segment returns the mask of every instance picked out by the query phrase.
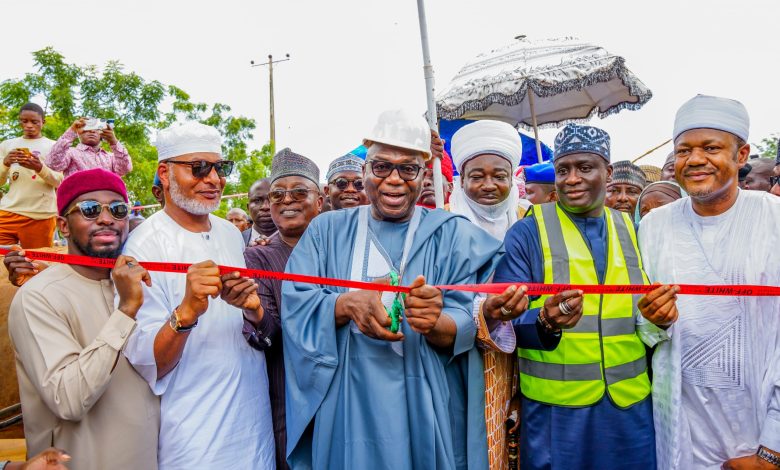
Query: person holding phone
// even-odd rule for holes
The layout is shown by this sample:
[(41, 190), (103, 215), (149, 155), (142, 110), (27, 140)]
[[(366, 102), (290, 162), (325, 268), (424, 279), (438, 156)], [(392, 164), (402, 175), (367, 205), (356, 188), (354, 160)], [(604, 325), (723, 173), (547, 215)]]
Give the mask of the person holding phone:
[(56, 220), (55, 190), (63, 179), (63, 175), (47, 166), (43, 160), (55, 142), (41, 135), (42, 129), (45, 122), (45, 113), (41, 107), (33, 103), (27, 103), (19, 109), (19, 122), (24, 135), (0, 143), (0, 185), (9, 182), (9, 191), (0, 201), (0, 245), (18, 244), (25, 248), (52, 247)]
[[(50, 168), (63, 172), (66, 177), (76, 172), (94, 168), (101, 168), (114, 173), (121, 177), (133, 170), (132, 161), (125, 147), (119, 142), (114, 133), (113, 126), (108, 124), (104, 121), (80, 117), (70, 127), (56, 142), (46, 158), (46, 163)], [(111, 151), (106, 151), (101, 145), (101, 141), (107, 142)], [(80, 143), (73, 148), (73, 143), (77, 137)]]

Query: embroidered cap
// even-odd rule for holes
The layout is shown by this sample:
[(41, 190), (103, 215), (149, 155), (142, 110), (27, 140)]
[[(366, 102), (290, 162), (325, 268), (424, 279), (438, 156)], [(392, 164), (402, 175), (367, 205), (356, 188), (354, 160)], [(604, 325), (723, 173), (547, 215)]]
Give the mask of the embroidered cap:
[(582, 126), (575, 124), (568, 124), (558, 133), (555, 139), (554, 160), (575, 153), (591, 153), (602, 157), (608, 162), (610, 162), (610, 138), (608, 133), (601, 129), (590, 126)]
[(300, 176), (309, 179), (319, 187), (319, 170), (316, 164), (311, 160), (306, 157), (295, 153), (288, 148), (284, 148), (273, 157), (271, 168), (270, 177), (271, 183), (281, 178), (289, 176)]

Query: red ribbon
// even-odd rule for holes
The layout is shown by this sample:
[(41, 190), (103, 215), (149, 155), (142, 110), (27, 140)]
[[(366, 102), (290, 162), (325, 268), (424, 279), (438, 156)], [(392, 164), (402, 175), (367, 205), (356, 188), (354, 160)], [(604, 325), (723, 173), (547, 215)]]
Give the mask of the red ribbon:
[[(440, 289), (497, 294), (503, 293), (510, 285), (526, 285), (529, 295), (550, 295), (568, 290), (581, 290), (586, 294), (645, 294), (653, 290), (658, 286), (646, 285), (593, 285), (514, 283), (443, 285), (434, 286)], [(222, 274), (237, 272), (246, 277), (271, 279), (368, 290), (408, 293), (409, 287), (330, 278), (271, 271), (223, 266), (218, 266)], [(780, 287), (755, 285), (698, 285), (680, 284), (680, 294), (693, 295), (738, 296), (780, 296)], [(91, 257), (49, 252), (25, 251), (26, 258), (35, 260), (93, 267), (112, 268), (116, 259)], [(191, 264), (162, 262), (138, 262), (149, 271), (181, 273), (186, 273)], [(0, 247), (0, 255), (7, 255), (11, 250)]]

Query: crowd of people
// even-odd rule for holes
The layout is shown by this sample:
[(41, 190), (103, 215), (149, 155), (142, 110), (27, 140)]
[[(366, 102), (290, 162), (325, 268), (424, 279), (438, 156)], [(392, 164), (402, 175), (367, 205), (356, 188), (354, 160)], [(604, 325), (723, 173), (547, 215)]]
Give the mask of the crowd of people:
[[(10, 190), (0, 201), (0, 244), (13, 246), (3, 260), (16, 291), (7, 322), (14, 348), (28, 455), (44, 454), (53, 468), (65, 459), (73, 469), (177, 469), (229, 467), (247, 469), (747, 469), (780, 469), (780, 296), (684, 295), (682, 285), (780, 285), (780, 160), (750, 157), (748, 112), (739, 101), (700, 94), (680, 106), (673, 124), (673, 148), (662, 168), (612, 160), (610, 134), (596, 127), (569, 123), (556, 136), (552, 161), (518, 169), (523, 148), (517, 130), (503, 122), (484, 120), (465, 125), (451, 138), (451, 158), (423, 118), (400, 111), (385, 111), (364, 141), (366, 157), (347, 154), (330, 163), (321, 186), (321, 171), (312, 160), (285, 147), (274, 156), (269, 175), (250, 186), (246, 209), (231, 208), (226, 220), (214, 215), (234, 163), (223, 158), (219, 131), (194, 121), (173, 125), (157, 134), (158, 165), (152, 190), (163, 208), (146, 218), (134, 213), (121, 176), (132, 169), (131, 159), (109, 126), (97, 130), (80, 118), (56, 143), (41, 136), (44, 111), (30, 103), (19, 112), (24, 136), (0, 143), (0, 180), (10, 175)], [(410, 287), (407, 294), (240, 275), (225, 266)], [(39, 263), (24, 251), (51, 245), (55, 226), (72, 255), (116, 259), (114, 267)], [(653, 285), (646, 294), (590, 294), (576, 288), (542, 296), (529, 295), (528, 284), (599, 285)], [(441, 158), (446, 209), (436, 209), (432, 159)], [(487, 294), (435, 286), (507, 283), (503, 292)], [(143, 262), (190, 263), (187, 274), (145, 270)]]

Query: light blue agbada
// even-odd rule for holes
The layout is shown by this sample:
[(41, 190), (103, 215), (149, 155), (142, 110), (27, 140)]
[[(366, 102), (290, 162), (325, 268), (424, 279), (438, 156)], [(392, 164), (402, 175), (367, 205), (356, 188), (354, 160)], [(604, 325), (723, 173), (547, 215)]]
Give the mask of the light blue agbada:
[[(349, 325), (336, 329), (334, 314), (336, 299), (346, 289), (285, 281), (283, 286), (282, 321), (286, 373), (287, 457), (292, 469), (488, 469), (487, 446), (484, 413), (484, 377), (481, 357), (474, 343), (476, 329), (472, 316), (473, 294), (451, 291), (444, 291), (444, 311), (457, 323), (457, 333), (453, 350), (443, 351), (431, 346), (423, 336), (412, 331), (405, 321), (401, 327), (405, 337), (400, 347), (364, 336)], [(501, 252), (501, 243), (463, 217), (442, 211), (419, 208), (421, 215), (401, 283), (408, 286), (418, 274), (423, 274), (429, 284), (451, 284), (485, 282)], [(351, 277), (353, 243), (357, 235), (359, 208), (325, 213), (315, 218), (297, 245), (287, 265), (287, 272), (346, 279)], [(381, 244), (400, 246), (398, 241), (388, 243), (379, 236)], [(392, 233), (393, 237), (402, 241), (404, 233)]]

